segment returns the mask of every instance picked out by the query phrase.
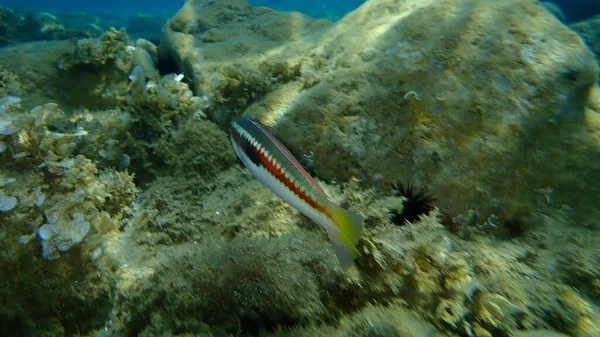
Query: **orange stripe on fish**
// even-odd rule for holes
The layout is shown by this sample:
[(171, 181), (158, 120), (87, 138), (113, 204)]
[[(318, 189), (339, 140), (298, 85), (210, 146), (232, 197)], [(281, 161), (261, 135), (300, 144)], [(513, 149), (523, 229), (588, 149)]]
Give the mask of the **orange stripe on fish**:
[(269, 139), (277, 148), (302, 175), (315, 189), (323, 193), (324, 193), (321, 187), (299, 163), (295, 158), (284, 145), (266, 130), (258, 123), (254, 121), (254, 125), (266, 135)]
[(248, 118), (242, 117), (231, 122), (230, 131), (230, 138), (237, 155), (247, 168), (264, 184), (280, 197), (312, 220), (326, 229), (335, 252), (343, 267), (348, 268), (358, 254), (357, 244), (362, 234), (364, 219), (360, 216), (344, 209), (332, 202), (318, 184), (299, 163), (284, 145), (257, 122)]
[[(283, 170), (279, 168), (275, 162), (266, 155), (258, 150), (253, 148), (253, 150), (264, 166), (266, 170), (270, 172), (274, 177), (282, 183), (288, 188), (297, 196), (314, 208), (320, 211), (325, 212), (325, 207), (301, 189), (299, 185), (293, 181), (285, 174)], [(331, 217), (329, 213), (327, 217)]]

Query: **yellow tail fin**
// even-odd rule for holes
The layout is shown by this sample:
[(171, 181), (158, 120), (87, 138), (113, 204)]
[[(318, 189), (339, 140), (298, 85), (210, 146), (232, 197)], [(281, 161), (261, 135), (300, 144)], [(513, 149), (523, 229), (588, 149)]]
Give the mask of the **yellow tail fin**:
[(329, 230), (328, 233), (331, 243), (338, 258), (343, 268), (348, 269), (353, 263), (359, 252), (356, 247), (361, 237), (364, 226), (364, 217), (344, 209), (336, 205), (333, 205), (333, 220), (336, 224), (337, 230)]

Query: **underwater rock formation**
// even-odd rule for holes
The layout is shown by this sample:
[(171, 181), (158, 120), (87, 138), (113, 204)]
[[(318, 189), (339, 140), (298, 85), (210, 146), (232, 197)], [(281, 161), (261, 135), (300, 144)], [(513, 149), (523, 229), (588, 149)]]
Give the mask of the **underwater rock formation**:
[[(56, 103), (49, 103), (24, 112), (20, 106), (20, 98), (8, 96), (0, 104), (0, 208), (0, 235), (4, 252), (0, 260), (4, 281), (0, 287), (0, 297), (2, 304), (2, 329), (13, 335), (57, 336), (72, 331), (102, 324), (109, 308), (112, 278), (100, 276), (91, 261), (101, 260), (106, 241), (117, 232), (131, 212), (131, 206), (137, 192), (132, 175), (107, 168), (100, 170), (90, 159), (76, 153), (79, 140), (89, 135), (84, 129), (64, 127), (65, 132), (55, 131), (64, 122), (65, 114)], [(52, 317), (57, 304), (61, 302), (62, 318)], [(86, 316), (98, 318), (83, 321)], [(87, 298), (90, 302), (82, 303), (82, 298)]]
[(281, 84), (300, 76), (299, 64), (288, 63), (286, 59), (280, 57), (280, 50), (294, 42), (310, 39), (311, 33), (321, 30), (330, 23), (324, 20), (316, 21), (299, 13), (280, 13), (264, 7), (254, 8), (245, 0), (227, 0), (218, 2), (202, 1), (188, 1), (164, 27), (159, 51), (164, 62), (171, 63), (191, 81), (191, 86), (195, 93), (206, 100), (217, 122), (225, 124), (232, 113), (241, 114), (250, 103), (257, 101), (265, 94)]
[(449, 226), (478, 225), (492, 230), (503, 227), (506, 234), (517, 235), (532, 224), (536, 214), (570, 217), (578, 222), (597, 214), (598, 168), (594, 163), (600, 159), (599, 112), (587, 107), (591, 89), (596, 85), (598, 70), (594, 57), (575, 33), (565, 27), (540, 4), (528, 0), (510, 1), (447, 0), (443, 1), (371, 0), (335, 24), (310, 20), (298, 14), (274, 13), (261, 8), (253, 8), (244, 0), (232, 0), (223, 2), (190, 1), (165, 25), (160, 50), (163, 58), (171, 60), (192, 81), (191, 86), (197, 96), (206, 97), (211, 105), (204, 111), (223, 128), (232, 116), (249, 115), (269, 126), (298, 157), (313, 152), (314, 168), (322, 178), (344, 181), (355, 175), (367, 185), (385, 185), (400, 178), (432, 190)]
[(0, 6), (0, 46), (8, 45), (16, 43), (39, 40), (62, 40), (70, 38), (81, 38), (99, 36), (102, 30), (97, 24), (99, 19), (95, 17), (86, 15), (79, 13), (55, 13), (28, 11), (17, 11)]
[(541, 1), (540, 3), (552, 14), (563, 23), (567, 21), (567, 20), (561, 8), (556, 4), (552, 2), (548, 1)]
[[(214, 1), (190, 0), (164, 28), (161, 46), (144, 39), (132, 40), (125, 31), (109, 30), (99, 38), (23, 44), (0, 49), (0, 241), (1, 245), (0, 334), (29, 336), (396, 336), (433, 337), (548, 336), (595, 337), (600, 335), (598, 265), (600, 246), (597, 212), (600, 95), (594, 58), (578, 37), (533, 1), (372, 0), (336, 24), (295, 13), (280, 13), (239, 0)], [(225, 131), (232, 117), (243, 114), (259, 119), (301, 158), (333, 201), (366, 217), (366, 225), (354, 268), (342, 272), (324, 233), (237, 165)], [(428, 189), (423, 199), (403, 188), (390, 192), (389, 182), (398, 181)], [(512, 236), (509, 241), (486, 231)], [(453, 234), (442, 223), (460, 228)], [(413, 209), (413, 216), (395, 219)]]
[(570, 25), (570, 28), (577, 32), (583, 39), (589, 47), (595, 54), (599, 63), (600, 61), (600, 15), (598, 15), (583, 21), (577, 22)]

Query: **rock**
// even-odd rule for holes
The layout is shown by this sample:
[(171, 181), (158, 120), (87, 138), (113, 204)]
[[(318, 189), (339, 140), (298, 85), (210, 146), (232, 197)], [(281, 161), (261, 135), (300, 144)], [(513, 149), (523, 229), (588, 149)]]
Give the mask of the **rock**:
[(2, 20), (0, 23), (0, 30), (2, 33), (0, 37), (0, 46), (8, 45), (18, 43), (41, 40), (65, 40), (71, 38), (78, 38), (99, 36), (102, 30), (97, 24), (99, 20), (98, 18), (88, 14), (67, 12), (61, 13), (53, 12), (33, 11), (21, 8), (14, 10), (0, 5), (0, 16)]
[[(127, 50), (128, 36), (124, 30), (119, 31), (112, 29), (98, 38), (91, 38), (76, 40), (27, 42), (0, 48), (0, 64), (11, 72), (20, 82), (17, 92), (11, 90), (11, 94), (23, 98), (23, 108), (30, 108), (51, 101), (59, 103), (64, 107), (72, 107), (83, 106), (95, 109), (114, 107), (115, 102), (110, 99), (111, 93), (126, 89), (128, 82), (127, 74), (131, 71), (131, 53)], [(10, 87), (17, 86), (11, 83)], [(10, 78), (11, 82), (17, 81)]]
[(600, 61), (600, 15), (596, 16), (586, 20), (574, 23), (569, 27), (577, 32), (596, 55)]
[(10, 79), (13, 84), (8, 86), (12, 87), (11, 94), (22, 98), (24, 108), (31, 108), (34, 106), (45, 103), (59, 97), (61, 98), (65, 96), (66, 87), (70, 88), (72, 84), (65, 81), (59, 74), (56, 66), (64, 53), (70, 51), (74, 51), (72, 44), (68, 41), (37, 41), (33, 42), (21, 43), (0, 48), (0, 63), (6, 70), (10, 69)]
[(552, 14), (558, 19), (562, 22), (566, 22), (567, 20), (561, 8), (556, 4), (552, 2), (548, 1), (542, 1), (541, 4)]
[[(198, 96), (206, 97), (214, 105), (220, 105), (215, 117), (222, 111), (229, 113), (235, 111), (238, 115), (252, 102), (256, 101), (265, 93), (271, 91), (274, 85), (287, 82), (291, 78), (299, 76), (298, 62), (307, 51), (306, 47), (294, 55), (288, 48), (303, 46), (306, 40), (311, 41), (311, 35), (330, 24), (326, 20), (316, 21), (299, 13), (280, 13), (264, 7), (254, 8), (245, 0), (210, 1), (188, 1), (164, 27), (159, 51), (164, 64), (171, 63), (188, 78), (192, 80), (194, 89)], [(228, 116), (223, 115), (219, 120), (224, 125), (228, 123)], [(282, 48), (288, 52), (282, 53)]]
[(470, 223), (498, 229), (509, 235), (519, 235), (530, 223), (531, 215), (543, 213), (570, 216), (577, 221), (587, 220), (597, 208), (600, 172), (596, 164), (600, 158), (600, 113), (587, 108), (591, 90), (596, 84), (598, 69), (593, 55), (574, 32), (564, 26), (538, 3), (526, 0), (512, 1), (447, 0), (426, 2), (414, 0), (371, 0), (334, 25), (323, 25), (294, 13), (275, 13), (250, 6), (244, 1), (211, 2), (198, 0), (189, 2), (165, 25), (160, 51), (163, 58), (171, 59), (191, 80), (196, 95), (212, 97), (212, 107), (204, 111), (225, 129), (231, 117), (243, 114), (258, 119), (286, 144), (297, 157), (314, 152), (314, 170), (323, 178), (345, 181), (352, 176), (360, 177), (364, 184), (386, 186), (397, 179), (428, 187), (435, 194), (447, 224), (458, 227)]

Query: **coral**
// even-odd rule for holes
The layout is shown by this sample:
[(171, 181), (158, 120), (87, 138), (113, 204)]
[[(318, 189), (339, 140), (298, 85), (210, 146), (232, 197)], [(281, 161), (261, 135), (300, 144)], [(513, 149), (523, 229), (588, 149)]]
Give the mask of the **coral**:
[[(132, 70), (129, 94), (125, 97), (125, 101), (136, 115), (151, 114), (151, 116), (145, 116), (146, 119), (157, 118), (161, 122), (156, 124), (157, 128), (169, 125), (180, 115), (189, 115), (195, 113), (199, 116), (203, 115), (202, 108), (206, 106), (201, 98), (193, 95), (186, 83), (182, 82), (182, 77), (172, 74), (166, 75), (157, 79), (151, 72), (146, 71), (143, 67), (137, 66)], [(154, 123), (148, 122), (151, 126)]]
[[(72, 245), (81, 241), (88, 231), (105, 232), (115, 225), (106, 225), (107, 217), (112, 217), (112, 221), (119, 221), (123, 213), (123, 205), (131, 204), (136, 189), (127, 173), (115, 172), (112, 176), (109, 171), (99, 174), (97, 167), (88, 159), (81, 155), (74, 155), (78, 138), (87, 136), (88, 132), (80, 128), (71, 133), (61, 133), (48, 130), (48, 126), (63, 118), (64, 114), (55, 103), (33, 108), (28, 115), (4, 113), (3, 118), (10, 116), (14, 132), (5, 133), (4, 140), (7, 148), (4, 155), (12, 157), (13, 165), (22, 169), (40, 172), (37, 185), (27, 187), (32, 191), (20, 196), (23, 203), (22, 208), (31, 207), (37, 211), (28, 214), (28, 218), (39, 218), (42, 213), (46, 223), (40, 227), (39, 235), (42, 240), (44, 257), (55, 256), (56, 249), (65, 252)], [(14, 188), (18, 184), (11, 184), (7, 187)], [(114, 206), (104, 208), (105, 204), (111, 204)]]
[(81, 106), (91, 109), (106, 109), (113, 108), (117, 103), (116, 95), (126, 90), (128, 83), (127, 75), (130, 71), (132, 66), (132, 50), (128, 46), (128, 37), (125, 30), (117, 30), (113, 28), (97, 38), (75, 39), (68, 41), (66, 46), (61, 46), (61, 51), (53, 65), (53, 70), (58, 78), (53, 78), (53, 90), (60, 89), (69, 91), (68, 97), (62, 97), (58, 102), (74, 108)]
[(18, 201), (14, 196), (6, 195), (1, 189), (0, 191), (0, 212), (6, 212), (10, 211), (16, 207), (18, 202)]
[(80, 243), (89, 231), (90, 227), (89, 222), (85, 221), (82, 214), (78, 213), (71, 214), (72, 219), (58, 219), (58, 214), (47, 210), (45, 216), (47, 222), (38, 229), (38, 235), (42, 242), (42, 257), (50, 259), (59, 257), (58, 252), (66, 252), (74, 245)]
[[(169, 130), (180, 123), (193, 120), (201, 121), (205, 115), (202, 110), (211, 105), (208, 97), (194, 97), (183, 75), (171, 74), (160, 76), (157, 67), (159, 61), (157, 47), (147, 40), (138, 39), (135, 46), (128, 45), (128, 37), (125, 31), (110, 30), (100, 38), (86, 39), (51, 46), (62, 49), (62, 54), (49, 56), (42, 62), (41, 55), (28, 53), (36, 56), (26, 64), (40, 65), (46, 62), (52, 64), (51, 69), (26, 68), (19, 75), (26, 75), (31, 73), (44, 74), (48, 76), (37, 75), (35, 83), (27, 79), (27, 88), (36, 88), (41, 94), (30, 93), (24, 101), (28, 104), (47, 96), (58, 98), (58, 103), (66, 108), (67, 114), (50, 128), (67, 134), (78, 127), (91, 132), (85, 137), (77, 137), (77, 141), (69, 143), (77, 148), (72, 150), (91, 159), (101, 168), (112, 167), (119, 169), (129, 168), (134, 170), (139, 181), (152, 179), (154, 166), (162, 166), (161, 162), (152, 153), (153, 143), (173, 132)], [(11, 122), (7, 122), (0, 125), (8, 133)]]
[(133, 121), (130, 114), (117, 108), (113, 109), (93, 111), (82, 109), (77, 111), (73, 111), (68, 124), (71, 127), (80, 128), (87, 131), (88, 135), (79, 139), (78, 143), (77, 152), (93, 160), (98, 167), (113, 167), (119, 169), (124, 169), (129, 168), (133, 160), (135, 166), (139, 168), (143, 168), (143, 162), (147, 161), (145, 151), (140, 140), (136, 140), (133, 135), (129, 132), (132, 127)]

